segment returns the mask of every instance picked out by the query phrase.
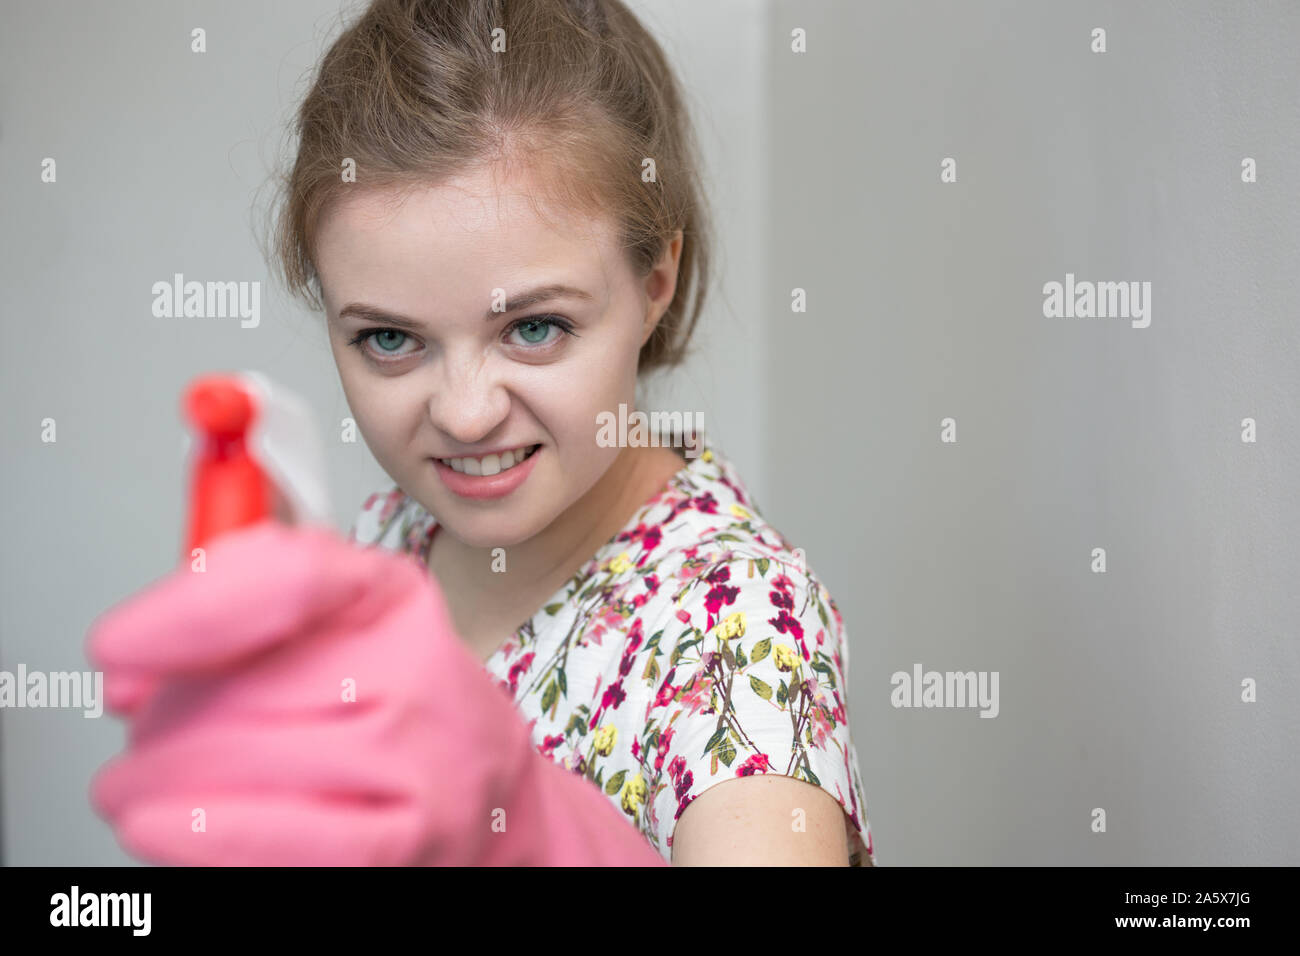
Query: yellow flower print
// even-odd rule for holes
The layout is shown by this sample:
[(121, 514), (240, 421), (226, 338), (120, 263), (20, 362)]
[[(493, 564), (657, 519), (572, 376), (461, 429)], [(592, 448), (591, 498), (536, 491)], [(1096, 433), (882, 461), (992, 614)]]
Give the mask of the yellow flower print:
[(742, 520), (747, 520), (753, 517), (751, 513), (741, 506), (737, 504), (732, 504), (730, 507), (730, 511), (732, 515)]
[(622, 574), (631, 569), (633, 565), (628, 558), (627, 552), (623, 552), (609, 562), (608, 569), (615, 574)]
[(647, 790), (647, 786), (642, 774), (639, 772), (626, 782), (621, 793), (621, 804), (624, 812), (632, 816), (636, 815), (645, 799)]
[(595, 752), (605, 756), (610, 754), (617, 740), (617, 728), (611, 723), (599, 727), (593, 736)]
[(784, 644), (777, 644), (773, 651), (773, 658), (778, 669), (782, 671), (790, 671), (799, 665), (800, 660), (797, 652), (791, 646)]
[(715, 626), (714, 632), (717, 639), (727, 639), (741, 637), (745, 634), (746, 626), (746, 619), (744, 611), (738, 611), (726, 617)]
[(705, 449), (701, 455), (702, 460), (706, 462), (711, 462), (714, 457), (712, 450)]

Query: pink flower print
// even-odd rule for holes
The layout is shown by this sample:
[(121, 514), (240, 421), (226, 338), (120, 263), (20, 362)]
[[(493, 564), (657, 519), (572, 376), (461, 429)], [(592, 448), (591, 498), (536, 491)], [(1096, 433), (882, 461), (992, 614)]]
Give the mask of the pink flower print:
[(689, 612), (684, 609), (679, 609), (676, 614), (677, 618), (684, 623), (689, 624), (691, 620), (691, 616)]
[(640, 646), (644, 638), (642, 626), (642, 619), (638, 617), (633, 620), (632, 627), (628, 635), (628, 639), (624, 653), (625, 657), (630, 658)]
[[(678, 820), (684, 810), (694, 798), (681, 798), (679, 793), (680, 802), (673, 818)], [(693, 774), (688, 771), (684, 778), (681, 787), (679, 788), (682, 792), (689, 791)]]
[(706, 580), (714, 585), (706, 594), (705, 605), (707, 613), (706, 631), (715, 625), (719, 610), (724, 606), (733, 604), (739, 593), (739, 586), (728, 586), (722, 583), (730, 578), (729, 568), (724, 565), (716, 569), (707, 576)]
[(766, 773), (772, 767), (766, 754), (759, 753), (752, 756), (743, 763), (736, 771), (736, 776), (748, 776), (758, 772), (762, 772)]
[(662, 682), (657, 695), (651, 707), (666, 706), (673, 698), (679, 688), (672, 685), (671, 681), (675, 673), (676, 668), (674, 665), (669, 671)]
[(794, 604), (792, 595), (783, 591), (773, 590), (769, 592), (769, 601), (774, 607), (783, 608), (787, 610), (793, 610)]
[(836, 703), (831, 715), (837, 724), (842, 725), (847, 723), (847, 714), (838, 690), (832, 688), (832, 692)]
[(616, 709), (626, 697), (621, 685), (621, 680), (607, 687), (602, 696), (602, 702), (601, 709), (611, 708)]
[(712, 584), (716, 584), (724, 582), (730, 579), (730, 568), (725, 565), (721, 565), (709, 573), (705, 580)]
[(771, 624), (781, 633), (789, 633), (794, 636), (800, 645), (805, 660), (810, 660), (810, 655), (803, 643), (803, 628), (801, 623), (789, 614), (788, 610), (782, 609), (779, 615), (775, 618), (769, 618), (767, 622)]
[(395, 488), (388, 492), (378, 519), (381, 525), (389, 519), (400, 503), (404, 496), (400, 488)]
[(717, 502), (712, 493), (707, 491), (703, 494), (695, 497), (692, 502), (697, 511), (708, 514), (717, 514)]
[(621, 678), (606, 688), (602, 696), (601, 703), (590, 719), (588, 729), (594, 729), (606, 710), (610, 708), (616, 709), (627, 696), (621, 687), (622, 682)]
[(689, 708), (689, 712), (693, 715), (701, 709), (711, 704), (712, 690), (712, 680), (706, 676), (697, 675), (689, 688), (684, 691), (681, 702), (684, 706)]
[(678, 783), (685, 768), (686, 764), (685, 757), (680, 755), (670, 762), (668, 768), (669, 775), (674, 784)]
[(517, 693), (517, 684), (519, 676), (527, 671), (533, 661), (535, 656), (535, 652), (529, 652), (512, 665), (508, 673), (508, 687), (512, 696)]
[(657, 525), (646, 531), (642, 541), (642, 545), (644, 552), (638, 562), (639, 567), (645, 560), (658, 546), (662, 539), (662, 531)]
[(834, 731), (827, 719), (824, 703), (820, 703), (811, 708), (811, 726), (813, 730), (813, 741), (815, 747), (825, 748), (826, 736)]
[(671, 739), (675, 731), (671, 727), (659, 736), (657, 748), (657, 754), (654, 765), (654, 770), (658, 773), (661, 769), (665, 758), (670, 751), (671, 743)]

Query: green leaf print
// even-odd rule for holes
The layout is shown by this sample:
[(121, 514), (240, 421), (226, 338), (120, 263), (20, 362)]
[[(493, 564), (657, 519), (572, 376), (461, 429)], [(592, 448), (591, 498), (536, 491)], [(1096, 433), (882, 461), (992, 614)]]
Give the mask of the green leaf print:
[(718, 746), (717, 755), (718, 759), (729, 768), (737, 753), (736, 749), (730, 740), (724, 740), (722, 744)]
[(782, 680), (776, 692), (776, 699), (778, 703), (783, 705), (787, 702), (789, 695), (787, 683), (783, 680)]
[(697, 637), (684, 643), (678, 643), (675, 647), (670, 658), (670, 667), (676, 666), (680, 660), (685, 651), (696, 645), (701, 643), (703, 637)]
[(563, 602), (556, 602), (546, 606), (545, 605), (544, 612), (550, 616), (554, 616), (559, 610), (563, 606)]
[(770, 559), (766, 558), (761, 558), (756, 561), (761, 576), (765, 577), (770, 564)]
[(541, 706), (543, 712), (548, 711), (558, 698), (558, 687), (556, 681), (552, 680), (547, 686), (542, 699)]
[(752, 662), (756, 663), (762, 660), (768, 656), (771, 650), (772, 642), (772, 638), (766, 638), (754, 645), (753, 651)]
[(773, 691), (771, 686), (754, 675), (750, 675), (749, 679), (751, 687), (756, 694), (768, 700), (772, 699)]
[(816, 592), (816, 588), (814, 585), (813, 592), (813, 598), (820, 620), (825, 628), (830, 629), (830, 625), (827, 613), (819, 597)]
[(613, 795), (619, 791), (623, 785), (627, 771), (625, 770), (619, 770), (605, 785), (605, 793), (608, 795)]
[(702, 756), (710, 753), (724, 738), (726, 734), (726, 727), (720, 727), (711, 737), (707, 743), (702, 753)]

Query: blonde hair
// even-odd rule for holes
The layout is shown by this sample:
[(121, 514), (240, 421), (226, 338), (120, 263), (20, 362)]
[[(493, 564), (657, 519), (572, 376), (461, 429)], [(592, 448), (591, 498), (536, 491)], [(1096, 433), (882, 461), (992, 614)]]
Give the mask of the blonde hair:
[[(546, 195), (530, 197), (535, 208), (549, 200), (562, 209), (610, 217), (617, 223), (622, 250), (638, 276), (647, 276), (678, 229), (684, 233), (675, 296), (639, 356), (638, 373), (680, 364), (702, 307), (710, 271), (709, 225), (700, 182), (696, 146), (680, 86), (661, 48), (621, 0), (376, 0), (328, 48), (292, 125), (298, 144), (292, 168), (279, 182), (271, 257), (289, 290), (318, 311), (324, 307), (313, 255), (317, 223), (330, 203), (358, 186), (404, 189), (437, 184), (467, 172), (519, 165), (538, 172)], [(346, 158), (356, 161), (357, 183), (344, 182), (340, 171)], [(641, 177), (644, 159), (653, 160), (655, 175), (648, 183)], [(504, 38), (504, 53), (493, 49)]]

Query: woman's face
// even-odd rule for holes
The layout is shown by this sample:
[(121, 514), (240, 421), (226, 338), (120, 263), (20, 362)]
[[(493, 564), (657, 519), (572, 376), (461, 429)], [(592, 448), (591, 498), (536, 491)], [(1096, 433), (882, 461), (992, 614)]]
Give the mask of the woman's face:
[[(593, 487), (621, 452), (597, 443), (597, 413), (634, 407), (637, 359), (675, 285), (675, 257), (669, 287), (658, 294), (636, 275), (618, 248), (613, 222), (574, 216), (539, 218), (526, 197), (531, 184), (519, 178), (499, 180), (486, 171), (405, 194), (360, 190), (330, 208), (320, 224), (316, 253), (332, 348), (348, 403), (369, 448), (387, 473), (456, 537), (471, 547), (509, 546), (533, 537)], [(494, 498), (466, 495), (465, 481), (434, 462), (533, 445), (541, 446), (519, 469), (527, 469), (523, 482)], [(514, 303), (535, 289), (570, 286), (520, 309)]]

